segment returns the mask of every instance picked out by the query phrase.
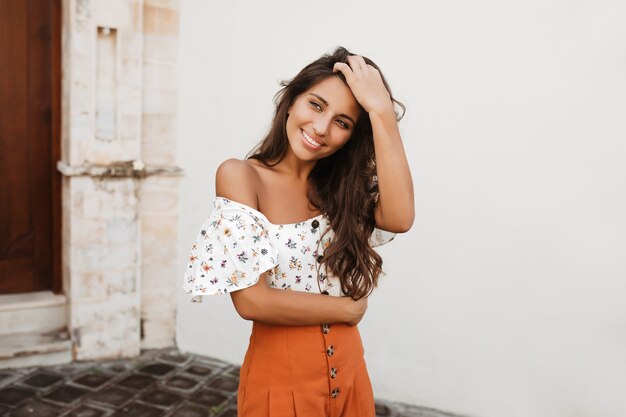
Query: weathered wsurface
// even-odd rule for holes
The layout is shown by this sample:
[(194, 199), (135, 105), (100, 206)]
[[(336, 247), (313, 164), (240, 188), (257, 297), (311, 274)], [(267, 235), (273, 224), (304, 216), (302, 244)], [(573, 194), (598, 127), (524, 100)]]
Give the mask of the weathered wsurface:
[(63, 0), (62, 158), (56, 166), (63, 177), (62, 205), (63, 209), (63, 292), (67, 296), (68, 326), (75, 360), (134, 357), (141, 350), (174, 346), (175, 293), (177, 256), (178, 186), (181, 170), (176, 164), (178, 17), (180, 3), (176, 0)]

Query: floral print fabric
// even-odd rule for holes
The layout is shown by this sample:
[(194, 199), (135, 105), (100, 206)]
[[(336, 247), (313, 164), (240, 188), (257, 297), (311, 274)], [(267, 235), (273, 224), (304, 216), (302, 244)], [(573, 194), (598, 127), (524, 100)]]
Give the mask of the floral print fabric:
[[(267, 271), (268, 284), (275, 288), (328, 294), (338, 296), (342, 295), (339, 279), (331, 273), (327, 273), (325, 266), (317, 261), (334, 238), (328, 220), (323, 214), (298, 223), (277, 225), (271, 223), (262, 213), (246, 205), (220, 197), (215, 197), (213, 211), (204, 223), (192, 247), (183, 285), (185, 291), (195, 303), (201, 301), (203, 295), (223, 294), (249, 287), (257, 282), (260, 275)], [(378, 246), (393, 239), (394, 234), (376, 229), (370, 239), (371, 246)]]

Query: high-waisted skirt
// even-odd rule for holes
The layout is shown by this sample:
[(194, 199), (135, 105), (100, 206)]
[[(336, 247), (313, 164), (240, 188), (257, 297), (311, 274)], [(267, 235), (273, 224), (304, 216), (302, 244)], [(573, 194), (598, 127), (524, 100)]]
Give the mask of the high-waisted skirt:
[(238, 417), (375, 417), (375, 406), (372, 389), (363, 355), (362, 343), (357, 327), (341, 324), (314, 326), (274, 326), (254, 322), (250, 342), (240, 373), (240, 382), (238, 392)]

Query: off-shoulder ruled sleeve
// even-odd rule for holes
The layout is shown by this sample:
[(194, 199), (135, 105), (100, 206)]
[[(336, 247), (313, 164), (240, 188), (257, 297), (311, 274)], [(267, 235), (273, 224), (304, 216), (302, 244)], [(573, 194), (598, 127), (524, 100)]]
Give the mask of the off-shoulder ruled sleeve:
[(387, 243), (391, 241), (396, 237), (396, 233), (390, 232), (375, 228), (370, 236), (369, 240), (370, 246), (375, 247), (380, 246)]
[(183, 288), (195, 303), (202, 301), (202, 296), (228, 293), (246, 288), (257, 283), (261, 274), (277, 265), (277, 250), (271, 246), (267, 219), (258, 216), (255, 212), (219, 196), (214, 203), (214, 208), (210, 215), (204, 222), (193, 244), (184, 276)]

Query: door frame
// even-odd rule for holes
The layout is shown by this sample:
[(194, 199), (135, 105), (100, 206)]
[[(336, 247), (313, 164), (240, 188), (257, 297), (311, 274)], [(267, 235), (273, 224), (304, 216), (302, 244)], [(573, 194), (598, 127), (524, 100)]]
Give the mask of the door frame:
[(51, 249), (52, 259), (51, 286), (54, 293), (63, 293), (62, 263), (62, 176), (57, 167), (57, 162), (61, 160), (62, 92), (62, 0), (51, 0), (51, 67), (50, 72), (52, 93), (51, 122), (51, 152), (50, 171), (52, 198), (51, 223), (52, 229)]

